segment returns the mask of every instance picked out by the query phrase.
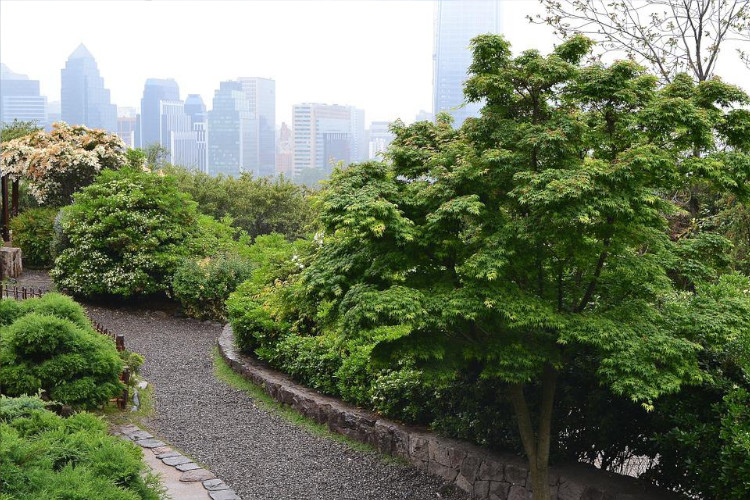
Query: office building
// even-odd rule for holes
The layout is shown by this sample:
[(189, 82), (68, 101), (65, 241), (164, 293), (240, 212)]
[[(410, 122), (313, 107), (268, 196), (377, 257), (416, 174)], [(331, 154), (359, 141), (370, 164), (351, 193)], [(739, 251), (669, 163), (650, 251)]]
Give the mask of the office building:
[(39, 80), (30, 80), (28, 76), (12, 72), (5, 64), (0, 64), (0, 122), (11, 123), (15, 120), (36, 122), (39, 126), (44, 127), (48, 125), (47, 108), (47, 98), (40, 95)]
[(94, 58), (85, 46), (81, 43), (69, 57), (65, 67), (61, 71), (61, 114), (62, 120), (71, 125), (84, 125), (90, 128), (104, 129), (113, 133), (117, 133), (117, 107), (110, 102), (110, 92), (104, 85), (104, 79), (100, 76), (97, 64)]
[(178, 101), (180, 97), (179, 94), (179, 88), (175, 80), (171, 79), (164, 79), (148, 78), (144, 86), (143, 96), (141, 100), (141, 110), (139, 118), (139, 122), (137, 142), (138, 147), (145, 148), (153, 144), (159, 144), (165, 147), (168, 147), (166, 143), (162, 142), (162, 109), (161, 105), (162, 101)]
[(215, 91), (212, 109), (208, 113), (208, 173), (212, 175), (225, 174), (223, 175), (237, 176), (243, 172), (253, 172), (257, 165), (257, 121), (251, 111), (245, 92), (241, 83), (236, 81), (225, 81), (220, 83), (220, 88)]
[(472, 58), (470, 47), (471, 39), (481, 34), (500, 32), (500, 0), (438, 0), (436, 8), (433, 65), (433, 113), (448, 112), (454, 117), (454, 126), (458, 127), (469, 117), (478, 116), (482, 103), (465, 103), (463, 87)]
[[(332, 170), (332, 166), (340, 161), (348, 163), (366, 158), (366, 138), (364, 128), (364, 111), (351, 106), (333, 105), (313, 103), (293, 105), (293, 172), (295, 177), (301, 175), (305, 169), (317, 169), (326, 175)], [(348, 146), (345, 152), (340, 143), (343, 139), (342, 134), (346, 134)]]
[(282, 124), (278, 134), (276, 157), (276, 167), (275, 169), (276, 175), (283, 175), (288, 178), (293, 177), (293, 141), (292, 132), (286, 123), (282, 122)]
[(271, 79), (254, 77), (241, 77), (237, 79), (241, 84), (249, 105), (250, 112), (254, 116), (257, 129), (252, 132), (257, 144), (257, 157), (254, 152), (252, 162), (257, 162), (257, 166), (251, 162), (251, 169), (256, 176), (271, 176), (275, 174), (275, 157), (276, 153), (275, 134), (276, 99), (275, 92), (275, 81)]
[(208, 173), (207, 122), (207, 116), (206, 107), (200, 95), (198, 94), (188, 94), (184, 105), (185, 112), (190, 118), (192, 125), (192, 129), (195, 133), (198, 163), (197, 167), (201, 172)]
[(394, 134), (389, 129), (390, 122), (379, 121), (377, 122), (372, 122), (369, 131), (369, 140), (368, 155), (369, 159), (382, 159), (382, 154), (386, 151), (394, 138)]

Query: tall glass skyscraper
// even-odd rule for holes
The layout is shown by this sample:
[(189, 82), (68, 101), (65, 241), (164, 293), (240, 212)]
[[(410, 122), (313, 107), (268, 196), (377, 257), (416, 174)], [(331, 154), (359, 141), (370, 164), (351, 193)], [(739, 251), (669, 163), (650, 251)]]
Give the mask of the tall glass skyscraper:
[(251, 111), (242, 83), (235, 81), (225, 81), (220, 83), (220, 88), (215, 91), (212, 110), (208, 112), (208, 172), (212, 175), (222, 174), (236, 176), (243, 172), (253, 172), (257, 161), (257, 137), (254, 133), (257, 129), (257, 122), (254, 115)]
[(208, 173), (207, 126), (207, 116), (206, 107), (200, 95), (198, 94), (188, 94), (184, 107), (185, 113), (191, 118), (192, 128), (196, 135), (198, 163), (198, 169), (202, 172)]
[(480, 34), (500, 33), (500, 0), (438, 0), (436, 7), (433, 64), (433, 110), (435, 114), (442, 111), (449, 112), (454, 118), (454, 126), (459, 127), (466, 118), (479, 115), (480, 103), (464, 104), (463, 84), (467, 78), (467, 69), (471, 63), (472, 55), (469, 47), (471, 39)]
[(179, 87), (175, 80), (171, 79), (164, 79), (148, 78), (144, 87), (143, 96), (141, 100), (141, 112), (139, 121), (140, 127), (139, 134), (137, 134), (137, 146), (143, 148), (155, 144), (160, 144), (166, 147), (169, 147), (167, 143), (162, 141), (162, 112), (161, 101), (179, 101)]
[(257, 129), (254, 133), (257, 138), (256, 142), (257, 154), (253, 152), (253, 157), (249, 164), (255, 176), (271, 176), (275, 174), (275, 157), (276, 153), (275, 128), (276, 103), (275, 92), (275, 81), (271, 79), (255, 77), (240, 77), (238, 80), (241, 84), (252, 113), (256, 119)]
[(81, 43), (69, 57), (65, 67), (61, 71), (61, 119), (71, 125), (84, 125), (88, 127), (105, 129), (113, 133), (117, 132), (117, 107), (110, 102), (110, 91), (104, 87), (104, 82), (99, 73), (98, 67), (94, 58), (85, 46)]

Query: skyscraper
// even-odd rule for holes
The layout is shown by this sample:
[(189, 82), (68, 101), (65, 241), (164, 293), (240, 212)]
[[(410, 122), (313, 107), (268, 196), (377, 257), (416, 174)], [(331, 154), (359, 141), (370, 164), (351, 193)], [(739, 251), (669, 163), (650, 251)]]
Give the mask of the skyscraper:
[(241, 83), (236, 81), (225, 81), (220, 83), (220, 88), (215, 91), (212, 110), (208, 112), (208, 172), (212, 175), (222, 174), (236, 176), (243, 172), (253, 172), (253, 165), (257, 165), (257, 143), (254, 139), (257, 125), (254, 115), (250, 111), (250, 105), (247, 99)]
[(292, 132), (285, 122), (283, 121), (278, 135), (276, 159), (276, 174), (291, 178), (293, 174), (293, 141)]
[(41, 127), (45, 127), (48, 123), (46, 106), (47, 98), (40, 95), (39, 80), (29, 80), (28, 76), (12, 72), (5, 64), (0, 64), (0, 122), (11, 123), (15, 120), (24, 121), (34, 121)]
[(95, 59), (84, 45), (80, 44), (69, 57), (65, 67), (61, 71), (61, 110), (62, 120), (72, 125), (84, 125), (88, 127), (105, 129), (113, 133), (117, 133), (117, 107), (110, 102), (110, 91), (104, 87), (104, 82), (100, 75)]
[(251, 161), (251, 167), (255, 176), (272, 176), (275, 172), (275, 118), (276, 112), (275, 81), (271, 79), (252, 77), (241, 77), (237, 79), (241, 84), (249, 105), (250, 111), (255, 117), (257, 128), (253, 133), (257, 139), (257, 167), (252, 164), (255, 159)]
[(160, 144), (169, 147), (160, 140), (162, 135), (161, 118), (162, 111), (161, 106), (161, 101), (175, 101), (179, 100), (179, 88), (175, 80), (171, 79), (164, 79), (148, 78), (144, 87), (143, 96), (141, 100), (141, 111), (139, 121), (139, 134), (137, 134), (137, 143), (138, 147), (144, 148), (153, 144)]
[(394, 134), (389, 130), (390, 122), (380, 121), (372, 122), (369, 131), (369, 148), (368, 155), (369, 159), (380, 159), (380, 155), (388, 149), (388, 147), (394, 138)]
[(196, 135), (196, 140), (198, 163), (197, 167), (201, 172), (208, 173), (207, 125), (207, 116), (206, 107), (200, 95), (198, 94), (188, 94), (185, 103), (185, 112), (191, 118), (192, 128)]
[(433, 65), (433, 110), (435, 114), (442, 111), (449, 112), (455, 119), (454, 126), (458, 127), (469, 117), (478, 116), (481, 103), (470, 103), (460, 107), (464, 102), (463, 85), (467, 77), (467, 71), (472, 59), (470, 40), (479, 34), (500, 33), (500, 0), (438, 0), (436, 8)]
[[(322, 170), (324, 174), (330, 173), (333, 164), (339, 161), (359, 161), (365, 157), (364, 111), (351, 106), (333, 105), (313, 103), (293, 105), (293, 136), (294, 140), (293, 159), (293, 171), (295, 176), (301, 175), (305, 169), (317, 169)], [(342, 134), (346, 134), (348, 146), (346, 156), (341, 145), (343, 138)], [(328, 137), (328, 152), (333, 154), (326, 155), (326, 134), (338, 134)]]

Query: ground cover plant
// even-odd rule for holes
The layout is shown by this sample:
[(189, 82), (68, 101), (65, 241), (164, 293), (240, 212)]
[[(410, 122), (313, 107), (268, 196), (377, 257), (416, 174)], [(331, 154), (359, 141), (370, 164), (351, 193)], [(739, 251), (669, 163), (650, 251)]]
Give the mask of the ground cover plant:
[(45, 408), (45, 403), (37, 397), (7, 398), (3, 396), (0, 405), (0, 485), (3, 500), (17, 500), (34, 498), (45, 499), (159, 500), (161, 496), (157, 478), (148, 469), (142, 460), (141, 449), (133, 443), (108, 435), (106, 423), (92, 414), (83, 412), (64, 419)]
[(2, 316), (0, 362), (0, 393), (11, 396), (19, 396), (43, 391), (46, 397), (75, 408), (91, 408), (103, 405), (113, 397), (119, 396), (124, 387), (119, 378), (124, 366), (112, 340), (94, 331), (82, 308), (71, 299), (62, 295), (51, 293), (40, 298), (17, 301), (6, 299), (0, 301), (0, 312)]
[[(499, 404), (513, 408), (515, 430), (501, 421), (493, 439), (519, 443), (528, 459), (534, 498), (550, 498), (547, 471), (551, 452), (578, 438), (579, 452), (607, 450), (607, 463), (617, 462), (617, 448), (637, 446), (650, 456), (669, 456), (647, 472), (653, 480), (684, 493), (712, 498), (745, 498), (748, 493), (747, 465), (742, 438), (750, 429), (742, 403), (750, 383), (750, 303), (748, 278), (732, 271), (731, 243), (708, 223), (681, 224), (693, 206), (674, 193), (709, 193), (702, 199), (747, 198), (750, 163), (744, 131), (749, 124), (748, 97), (740, 90), (717, 79), (696, 83), (683, 74), (664, 87), (635, 63), (584, 64), (592, 42), (577, 36), (558, 46), (548, 57), (530, 50), (513, 57), (505, 39), (484, 35), (473, 41), (474, 58), (466, 88), (468, 100), (486, 102), (481, 117), (453, 130), (447, 118), (392, 128), (396, 136), (385, 162), (369, 162), (336, 172), (318, 200), (322, 230), (307, 249), (282, 248), (286, 257), (259, 271), (231, 297), (228, 306), (239, 345), (328, 393), (338, 393), (352, 401), (385, 401), (402, 391), (442, 393), (457, 380), (478, 381), (494, 389)], [(688, 451), (691, 435), (713, 440), (712, 453), (696, 463)], [(623, 429), (604, 418), (596, 429), (591, 423), (620, 407), (637, 418)], [(710, 410), (692, 419), (686, 404), (702, 392), (712, 394)], [(571, 383), (583, 379), (597, 380), (590, 400)], [(336, 380), (354, 381), (348, 393), (337, 386)], [(679, 430), (658, 440), (659, 432), (670, 425)], [(634, 440), (617, 439), (617, 432)]]

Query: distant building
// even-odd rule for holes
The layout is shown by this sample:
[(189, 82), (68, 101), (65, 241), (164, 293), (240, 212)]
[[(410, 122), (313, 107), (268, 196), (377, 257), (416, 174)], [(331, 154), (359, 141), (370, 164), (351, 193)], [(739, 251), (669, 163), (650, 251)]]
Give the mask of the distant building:
[(61, 103), (58, 99), (57, 101), (48, 101), (46, 108), (47, 110), (47, 124), (48, 122), (47, 130), (51, 130), (51, 125), (60, 121), (62, 121), (61, 108)]
[(438, 0), (435, 19), (433, 83), (433, 110), (435, 114), (442, 111), (449, 112), (454, 118), (454, 126), (460, 127), (467, 117), (478, 116), (482, 103), (464, 104), (463, 85), (467, 78), (467, 71), (472, 59), (470, 44), (471, 39), (481, 34), (500, 32), (500, 0)]
[(420, 121), (433, 121), (435, 117), (434, 113), (424, 110), (420, 110), (417, 114), (415, 118), (415, 121), (419, 122)]
[[(250, 112), (254, 116), (257, 126), (257, 130), (253, 131), (257, 142), (257, 166), (251, 166), (255, 176), (273, 176), (275, 172), (275, 157), (276, 153), (275, 134), (276, 99), (275, 92), (275, 81), (271, 79), (254, 77), (241, 77), (237, 79), (241, 84), (249, 105)], [(255, 155), (252, 162), (256, 161)]]
[(212, 110), (208, 112), (208, 173), (212, 175), (220, 174), (236, 176), (243, 172), (253, 172), (257, 159), (257, 141), (255, 141), (257, 126), (255, 117), (251, 112), (249, 103), (241, 83), (236, 81), (225, 81), (220, 83), (220, 88), (215, 91)]
[(178, 101), (180, 97), (179, 92), (179, 88), (175, 80), (171, 79), (164, 79), (148, 78), (144, 86), (143, 96), (141, 100), (141, 110), (139, 120), (139, 128), (137, 142), (138, 147), (145, 148), (153, 144), (159, 144), (168, 148), (167, 144), (162, 142), (162, 114), (161, 101)]
[(275, 171), (277, 175), (283, 175), (288, 178), (293, 177), (293, 143), (292, 130), (286, 125), (288, 124), (282, 122), (278, 135), (276, 154), (276, 166)]
[(324, 157), (326, 164), (337, 167), (340, 162), (345, 166), (351, 163), (351, 149), (352, 141), (349, 133), (331, 132), (323, 133)]
[[(293, 105), (293, 170), (294, 176), (299, 176), (307, 169), (319, 169), (325, 174), (331, 173), (332, 165), (340, 161), (347, 163), (355, 161), (360, 161), (366, 158), (366, 138), (364, 128), (364, 111), (351, 106), (333, 105), (313, 103)], [(329, 136), (328, 150), (326, 150), (326, 134), (347, 134), (348, 152), (344, 155), (340, 143), (342, 135)], [(327, 154), (336, 151), (333, 155)]]
[(135, 134), (137, 123), (137, 116), (118, 116), (117, 121), (117, 134), (127, 147), (131, 148), (135, 148)]
[(28, 76), (12, 72), (5, 64), (0, 64), (0, 122), (11, 123), (15, 120), (36, 122), (39, 126), (44, 127), (48, 125), (47, 106), (47, 98), (40, 95), (39, 80), (30, 80)]
[(382, 153), (386, 151), (394, 138), (394, 134), (389, 129), (390, 122), (379, 121), (377, 122), (372, 122), (369, 131), (369, 148), (368, 155), (369, 159), (381, 159)]
[(110, 102), (110, 91), (104, 87), (104, 82), (99, 73), (98, 67), (94, 58), (85, 46), (81, 43), (69, 57), (65, 67), (61, 71), (61, 119), (71, 125), (84, 125), (90, 128), (96, 128), (105, 129), (113, 133), (117, 133), (117, 107)]
[(200, 95), (198, 94), (188, 94), (185, 103), (185, 113), (190, 117), (192, 125), (192, 130), (195, 132), (198, 162), (197, 167), (201, 172), (208, 173), (207, 121), (207, 116), (206, 107)]
[(185, 111), (184, 102), (179, 100), (162, 100), (160, 104), (160, 130), (159, 143), (168, 150), (167, 161), (172, 164), (186, 167), (198, 170), (200, 162), (198, 155), (197, 132), (193, 128), (190, 116)]

